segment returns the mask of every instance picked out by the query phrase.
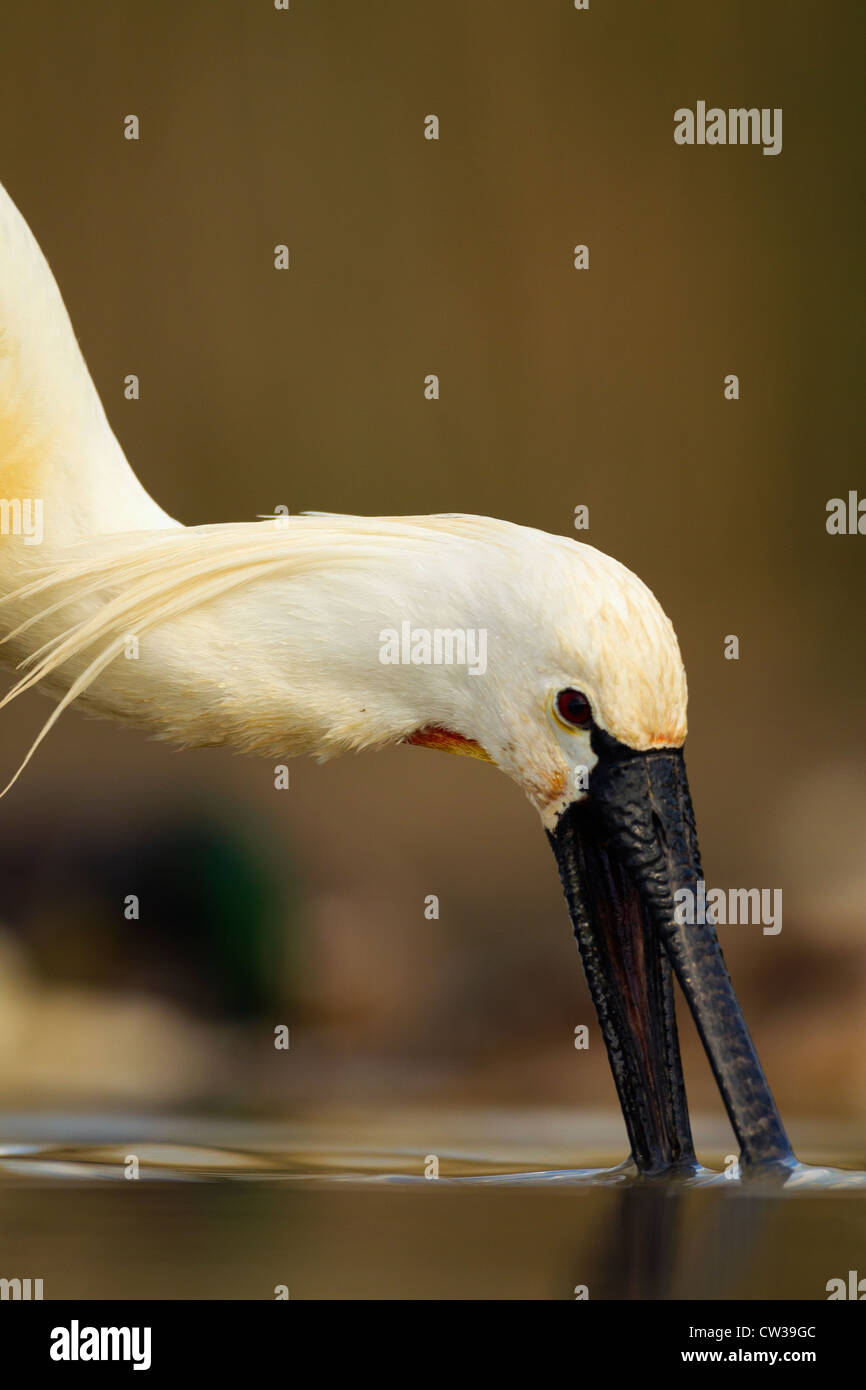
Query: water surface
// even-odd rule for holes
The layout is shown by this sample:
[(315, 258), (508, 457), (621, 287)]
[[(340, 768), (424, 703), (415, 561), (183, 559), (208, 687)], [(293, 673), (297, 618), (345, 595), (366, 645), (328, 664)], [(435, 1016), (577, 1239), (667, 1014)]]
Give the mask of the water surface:
[[(585, 1286), (590, 1298), (827, 1298), (827, 1281), (866, 1267), (866, 1187), (843, 1188), (829, 1181), (772, 1190), (707, 1173), (697, 1182), (653, 1184), (606, 1172), (623, 1158), (620, 1120), (612, 1115), (542, 1111), (313, 1115), (275, 1123), (215, 1117), (22, 1115), (0, 1117), (0, 1277), (42, 1278), (45, 1298), (273, 1298), (276, 1286), (286, 1285), (292, 1298), (572, 1298)], [(803, 1158), (853, 1170), (866, 1166), (852, 1133), (791, 1126)], [(696, 1128), (703, 1162), (724, 1171), (726, 1131), (699, 1122)]]

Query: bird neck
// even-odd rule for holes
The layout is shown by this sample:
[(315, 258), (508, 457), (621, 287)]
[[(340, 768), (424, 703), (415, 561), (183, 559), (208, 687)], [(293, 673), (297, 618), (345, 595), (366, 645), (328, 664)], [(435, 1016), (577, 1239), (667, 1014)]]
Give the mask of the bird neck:
[(174, 526), (172, 519), (155, 504), (135, 477), (109, 425), (81, 353), (54, 277), (32, 233), (4, 189), (0, 186), (0, 594), (17, 585), (21, 572), (35, 568), (42, 559), (43, 547), (63, 545), (104, 533)]

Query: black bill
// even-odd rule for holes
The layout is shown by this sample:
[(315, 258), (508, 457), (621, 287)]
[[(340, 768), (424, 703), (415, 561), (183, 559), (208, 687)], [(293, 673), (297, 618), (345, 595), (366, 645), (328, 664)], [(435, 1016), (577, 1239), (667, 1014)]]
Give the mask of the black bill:
[(683, 989), (739, 1143), (744, 1166), (791, 1163), (789, 1142), (747, 1029), (725, 965), (712, 919), (692, 925), (677, 921), (674, 893), (685, 888), (695, 894), (702, 872), (683, 755), (679, 749), (635, 752), (595, 729), (592, 745), (600, 760), (590, 775), (589, 797), (566, 808), (550, 838), (607, 1050), (637, 1168), (648, 1174), (695, 1163), (675, 1024), (671, 966)]

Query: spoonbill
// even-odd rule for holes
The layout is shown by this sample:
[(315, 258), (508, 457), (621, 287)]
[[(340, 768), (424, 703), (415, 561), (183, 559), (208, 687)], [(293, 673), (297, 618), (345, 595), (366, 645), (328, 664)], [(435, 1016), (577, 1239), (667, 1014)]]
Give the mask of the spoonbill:
[[(377, 518), (315, 514), (225, 525), (184, 527), (166, 514), (138, 482), (109, 426), (48, 264), (9, 196), (0, 188), (0, 590), (5, 618), (4, 660), (24, 671), (0, 705), (37, 685), (59, 701), (21, 767), (69, 703), (185, 746), (224, 745), (277, 758), (309, 753), (319, 758), (400, 743), (432, 746), (492, 762), (520, 786), (536, 809), (553, 849), (621, 1105), (636, 1170), (650, 1175), (696, 1169), (674, 1012), (674, 975), (692, 1013), (748, 1169), (789, 1168), (795, 1160), (724, 964), (713, 921), (685, 926), (675, 911), (675, 893), (696, 887), (702, 872), (684, 759), (687, 694), (685, 673), (673, 627), (652, 592), (622, 564), (585, 544), (500, 520), (459, 514)], [(459, 637), (484, 633), (485, 662), (460, 662)], [(408, 650), (387, 655), (385, 633), (409, 633)]]

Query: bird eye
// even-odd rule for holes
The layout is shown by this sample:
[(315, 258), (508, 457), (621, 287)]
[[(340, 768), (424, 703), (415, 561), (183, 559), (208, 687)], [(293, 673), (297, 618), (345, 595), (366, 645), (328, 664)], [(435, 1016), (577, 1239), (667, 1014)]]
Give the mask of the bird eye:
[(569, 688), (560, 692), (556, 698), (556, 711), (563, 722), (571, 726), (580, 727), (587, 727), (592, 721), (592, 712), (590, 704), (585, 695), (574, 689)]

